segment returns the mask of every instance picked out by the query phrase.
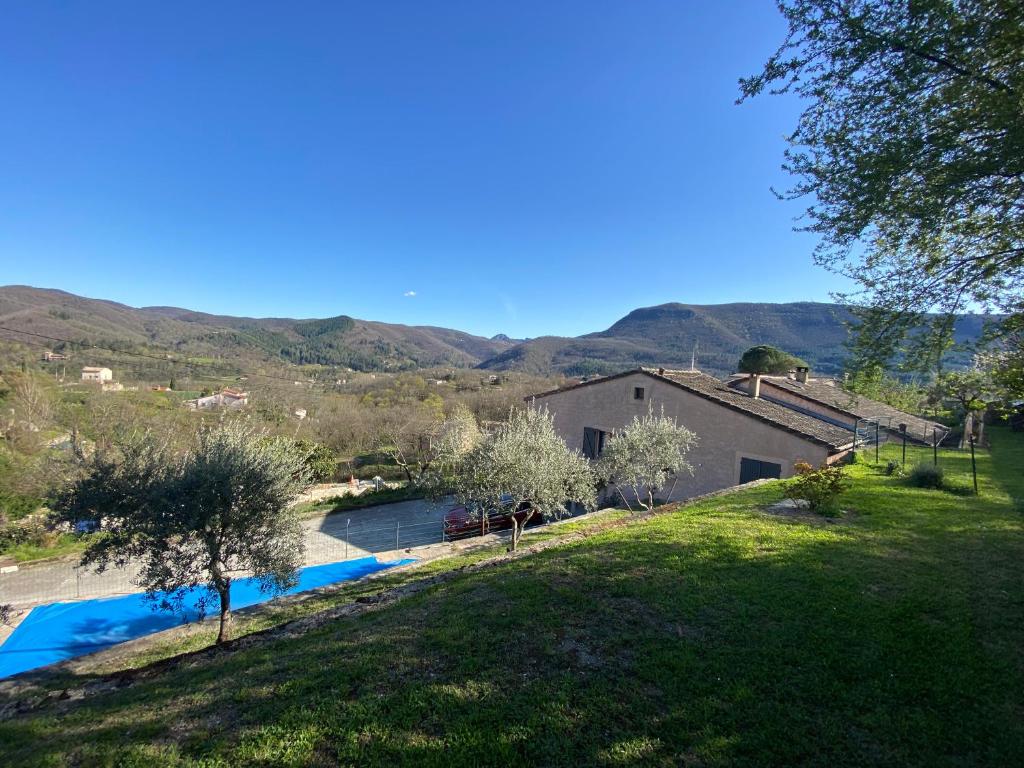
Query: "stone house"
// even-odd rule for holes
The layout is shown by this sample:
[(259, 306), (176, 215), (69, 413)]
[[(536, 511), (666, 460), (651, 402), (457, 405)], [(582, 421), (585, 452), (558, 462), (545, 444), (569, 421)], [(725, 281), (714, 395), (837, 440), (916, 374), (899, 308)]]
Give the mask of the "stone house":
[(669, 498), (678, 500), (763, 478), (784, 478), (792, 475), (795, 462), (804, 461), (818, 466), (843, 460), (852, 447), (853, 433), (848, 429), (732, 388), (715, 378), (701, 372), (639, 368), (527, 397), (527, 402), (534, 407), (546, 407), (552, 415), (555, 429), (568, 445), (594, 460), (600, 456), (609, 436), (652, 408), (657, 413), (663, 412), (696, 434), (699, 441), (688, 457), (695, 474), (677, 477)]

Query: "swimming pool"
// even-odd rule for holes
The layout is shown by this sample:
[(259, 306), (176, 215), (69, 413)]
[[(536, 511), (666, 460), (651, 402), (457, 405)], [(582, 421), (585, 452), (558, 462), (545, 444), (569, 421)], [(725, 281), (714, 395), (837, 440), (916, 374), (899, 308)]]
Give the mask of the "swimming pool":
[[(58, 602), (35, 607), (0, 648), (0, 679), (22, 672), (97, 651), (125, 641), (180, 625), (184, 621), (182, 615), (153, 610), (140, 593), (124, 596), (69, 602)], [(284, 594), (292, 594), (339, 582), (356, 579), (375, 572), (415, 561), (411, 558), (381, 563), (373, 556), (342, 562), (300, 568), (298, 584)], [(231, 593), (232, 609), (240, 609), (272, 599), (273, 595), (261, 593), (254, 579), (246, 578), (233, 581)], [(186, 619), (193, 620), (199, 615), (194, 606), (202, 590), (196, 589), (191, 599), (186, 598)]]

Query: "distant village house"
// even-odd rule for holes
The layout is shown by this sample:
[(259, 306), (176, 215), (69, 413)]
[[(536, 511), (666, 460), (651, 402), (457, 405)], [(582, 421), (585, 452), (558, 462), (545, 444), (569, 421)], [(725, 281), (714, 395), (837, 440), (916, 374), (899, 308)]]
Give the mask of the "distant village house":
[(187, 401), (187, 406), (193, 410), (202, 410), (220, 407), (233, 409), (243, 407), (248, 404), (248, 392), (227, 388), (218, 393), (193, 400)]
[(82, 368), (81, 379), (84, 382), (90, 382), (101, 383), (107, 381), (112, 381), (113, 374), (110, 368), (87, 366)]

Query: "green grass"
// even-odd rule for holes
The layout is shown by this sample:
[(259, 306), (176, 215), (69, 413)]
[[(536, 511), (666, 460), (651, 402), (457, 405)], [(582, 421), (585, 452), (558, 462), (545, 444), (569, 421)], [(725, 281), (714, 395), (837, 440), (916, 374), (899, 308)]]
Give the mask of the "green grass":
[(68, 533), (58, 535), (53, 544), (48, 546), (29, 543), (22, 543), (11, 546), (4, 550), (2, 554), (11, 557), (19, 563), (24, 563), (58, 558), (82, 553), (89, 543), (88, 538)]
[[(308, 634), (193, 663), (82, 702), (52, 706), (0, 723), (5, 765), (560, 765), (1012, 765), (1024, 754), (1024, 599), (1022, 513), (1013, 500), (1024, 497), (1024, 438), (995, 430), (992, 456), (979, 453), (980, 497), (910, 487), (869, 464), (857, 464), (838, 521), (765, 514), (764, 506), (782, 497), (778, 484), (749, 489), (471, 573), (379, 611), (331, 623)], [(948, 453), (941, 458), (947, 477), (968, 483), (969, 457)], [(899, 454), (890, 445), (881, 461)]]
[(330, 514), (420, 498), (423, 498), (423, 492), (407, 485), (394, 488), (385, 486), (379, 491), (366, 491), (358, 495), (350, 495), (338, 496), (302, 505), (299, 510), (301, 515), (306, 516), (317, 514)]

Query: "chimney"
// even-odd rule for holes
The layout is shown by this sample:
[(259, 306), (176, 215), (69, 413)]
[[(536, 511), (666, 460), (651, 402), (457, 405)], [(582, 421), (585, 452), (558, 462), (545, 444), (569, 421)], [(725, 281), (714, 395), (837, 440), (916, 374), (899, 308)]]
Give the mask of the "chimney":
[(809, 368), (805, 366), (796, 367), (796, 381), (803, 384), (807, 384), (809, 373)]
[(750, 374), (748, 377), (748, 392), (751, 397), (756, 399), (759, 398), (761, 378), (760, 374)]

